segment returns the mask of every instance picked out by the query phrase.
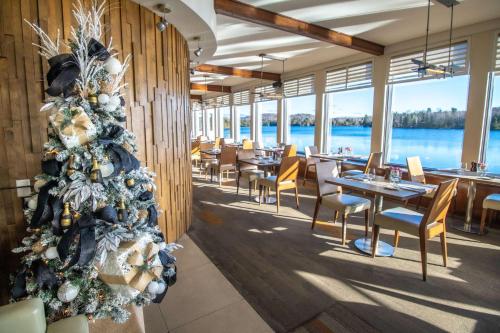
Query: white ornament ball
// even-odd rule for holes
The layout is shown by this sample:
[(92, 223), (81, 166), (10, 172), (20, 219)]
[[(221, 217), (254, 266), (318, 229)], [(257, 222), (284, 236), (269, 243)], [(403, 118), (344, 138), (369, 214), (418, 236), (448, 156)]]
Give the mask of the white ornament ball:
[(59, 288), (57, 292), (57, 296), (60, 301), (66, 303), (70, 302), (76, 298), (79, 292), (79, 287), (74, 285), (69, 281), (65, 281)]
[(46, 184), (46, 181), (41, 179), (37, 180), (36, 180), (34, 184), (34, 188), (35, 192), (39, 192), (40, 188)]
[(35, 195), (29, 199), (28, 204), (28, 208), (31, 208), (29, 209), (35, 210), (37, 207), (37, 203), (38, 195)]
[(120, 105), (121, 104), (121, 100), (120, 100), (119, 96), (113, 95), (115, 96), (111, 96), (109, 100), (108, 104), (113, 106), (116, 107)]
[(50, 260), (53, 259), (58, 258), (59, 256), (57, 249), (57, 247), (50, 247), (46, 249), (44, 253), (45, 258)]
[(162, 250), (164, 250), (167, 246), (168, 245), (164, 242), (162, 242), (157, 245), (159, 245), (159, 249)]
[(118, 106), (112, 105), (109, 103), (108, 104), (104, 106), (104, 110), (107, 112), (113, 112), (117, 107)]
[(105, 70), (109, 73), (113, 75), (119, 74), (122, 68), (121, 62), (117, 59), (113, 57), (111, 57), (105, 62), (104, 66)]
[(107, 162), (109, 163), (102, 164), (100, 168), (102, 176), (105, 178), (109, 177), (114, 171), (114, 166), (111, 162)]
[(105, 94), (100, 94), (98, 97), (98, 101), (100, 105), (103, 105), (108, 104), (108, 103), (110, 99), (109, 95)]
[(166, 284), (163, 282), (158, 282), (158, 285), (157, 294), (161, 294), (165, 291), (166, 287)]
[(158, 291), (160, 287), (159, 283), (155, 281), (151, 281), (148, 286), (148, 292), (153, 295), (159, 294), (158, 293)]

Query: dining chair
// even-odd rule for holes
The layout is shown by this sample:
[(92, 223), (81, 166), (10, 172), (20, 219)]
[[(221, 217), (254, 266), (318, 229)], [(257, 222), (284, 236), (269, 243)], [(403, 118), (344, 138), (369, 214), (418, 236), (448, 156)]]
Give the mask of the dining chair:
[(253, 146), (253, 141), (249, 139), (243, 139), (242, 144), (242, 149), (251, 149), (255, 148)]
[(315, 146), (307, 146), (303, 149), (305, 150), (306, 163), (303, 178), (303, 185), (305, 185), (308, 172), (312, 167), (314, 169), (317, 163), (320, 163), (320, 160), (317, 158), (311, 157), (311, 155), (314, 155), (319, 153), (318, 148)]
[(237, 147), (226, 146), (221, 149), (220, 157), (217, 162), (210, 165), (211, 170), (211, 174), (214, 173), (218, 174), (219, 186), (222, 186), (223, 176), (224, 171), (227, 173), (227, 177), (229, 180), (229, 172), (232, 171), (236, 172), (237, 168)]
[[(406, 161), (407, 163), (408, 176), (409, 180), (413, 182), (417, 182), (422, 184), (426, 184), (425, 174), (420, 159), (417, 155), (412, 157), (407, 157)], [(416, 206), (416, 210), (418, 210), (420, 206), (423, 197), (430, 199), (434, 198), (435, 192), (431, 192), (419, 197)], [(407, 202), (404, 203), (407, 205)]]
[(214, 141), (214, 148), (221, 148), (221, 139), (220, 137), (216, 137)]
[(196, 140), (192, 142), (191, 149), (191, 159), (193, 163), (194, 161), (195, 167), (196, 167), (201, 160), (200, 149), (200, 141), (198, 140)]
[(210, 170), (211, 165), (215, 164), (219, 161), (214, 156), (209, 154), (203, 153), (203, 151), (213, 149), (214, 146), (213, 143), (207, 142), (200, 142), (200, 156), (201, 154), (200, 174), (200, 176), (203, 170), (205, 173), (205, 178), (206, 180), (208, 174), (208, 170)]
[(365, 198), (342, 193), (342, 188), (339, 186), (327, 183), (326, 179), (330, 177), (339, 177), (338, 167), (336, 161), (329, 162), (324, 162), (316, 164), (316, 175), (317, 193), (316, 204), (311, 229), (314, 229), (320, 206), (323, 205), (334, 210), (334, 218), (333, 222), (335, 223), (339, 213), (342, 215), (342, 245), (345, 245), (346, 241), (347, 220), (348, 215), (364, 211), (365, 213), (365, 236), (368, 236), (368, 226), (369, 212), (371, 205), (371, 201)]
[(245, 150), (238, 150), (238, 166), (236, 183), (237, 189), (237, 196), (239, 192), (241, 178), (248, 181), (249, 195), (250, 200), (252, 193), (252, 188), (256, 189), (257, 181), (258, 179), (262, 178), (264, 174), (264, 170), (259, 170), (257, 166), (246, 163), (240, 163), (239, 160), (251, 159), (256, 157), (254, 149), (249, 149)]
[(493, 214), (492, 210), (493, 211), (500, 211), (500, 194), (489, 194), (483, 201), (483, 208), (480, 225), (480, 229), (479, 234), (484, 234), (485, 226), (486, 222), (486, 218), (489, 212), (490, 220), (490, 222)]
[(369, 154), (369, 156), (368, 160), (363, 170), (349, 170), (342, 172), (342, 176), (354, 176), (363, 174), (367, 174), (371, 171), (369, 170), (375, 168), (380, 168), (382, 165), (382, 152), (373, 152)]
[(299, 203), (297, 182), (297, 178), (299, 170), (299, 156), (293, 156), (289, 157), (283, 157), (281, 161), (278, 174), (264, 178), (258, 179), (259, 191), (259, 206), (261, 203), (261, 197), (264, 188), (269, 197), (269, 190), (274, 190), (276, 193), (276, 198), (277, 212), (279, 215), (280, 203), (280, 192), (284, 190), (295, 189), (296, 208), (299, 209)]
[(431, 203), (424, 214), (402, 207), (398, 207), (385, 210), (376, 214), (373, 227), (372, 257), (375, 257), (380, 233), (380, 228), (390, 229), (395, 230), (394, 243), (394, 247), (397, 248), (399, 241), (399, 231), (419, 237), (423, 280), (426, 281), (427, 275), (427, 240), (439, 235), (441, 242), (443, 265), (447, 266), (446, 222), (446, 218), (449, 207), (458, 183), (458, 179), (452, 179), (440, 183), (433, 198)]
[(291, 144), (289, 145), (285, 145), (282, 155), (282, 157), (292, 157), (297, 155), (297, 147), (295, 144)]

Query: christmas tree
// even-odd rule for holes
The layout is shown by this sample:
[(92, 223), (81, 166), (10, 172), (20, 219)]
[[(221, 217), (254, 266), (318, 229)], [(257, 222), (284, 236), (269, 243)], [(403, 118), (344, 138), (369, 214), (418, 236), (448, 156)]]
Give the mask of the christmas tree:
[(49, 133), (42, 160), (42, 174), (36, 176), (34, 187), (36, 193), (28, 202), (24, 213), (28, 224), (28, 235), (14, 252), (22, 253), (21, 268), (13, 279), (12, 297), (13, 301), (36, 297), (42, 298), (48, 322), (80, 314), (96, 319), (110, 317), (117, 322), (123, 323), (129, 318), (128, 305), (141, 305), (161, 301), (169, 287), (176, 279), (175, 258), (170, 254), (178, 245), (166, 244), (157, 223), (158, 211), (154, 196), (154, 174), (142, 167), (134, 155), (136, 151), (135, 137), (121, 125), (126, 121), (125, 102), (120, 92), (124, 86), (123, 78), (129, 63), (130, 55), (121, 63), (114, 53), (110, 42), (106, 48), (101, 41), (103, 34), (102, 18), (106, 5), (93, 2), (88, 12), (79, 0), (72, 11), (78, 25), (71, 28), (71, 37), (66, 44), (58, 37), (52, 40), (38, 25), (27, 22), (39, 37), (39, 54), (48, 59), (50, 68), (47, 74), (48, 87), (46, 91), (49, 97), (40, 111), (50, 112)]

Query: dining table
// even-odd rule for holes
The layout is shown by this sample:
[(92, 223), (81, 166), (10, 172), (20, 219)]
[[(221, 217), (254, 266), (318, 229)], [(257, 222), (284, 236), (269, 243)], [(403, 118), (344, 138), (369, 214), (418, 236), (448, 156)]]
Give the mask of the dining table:
[(323, 153), (320, 153), (316, 154), (311, 154), (310, 157), (322, 159), (320, 160), (327, 160), (332, 161), (330, 160), (339, 161), (341, 162), (350, 159), (359, 159), (366, 158), (366, 156), (359, 155), (345, 154), (337, 154), (339, 153), (333, 154)]
[(277, 158), (279, 154), (280, 154), (284, 151), (284, 147), (260, 147), (262, 148), (257, 148), (254, 150), (260, 151), (271, 154), (271, 156), (275, 159)]
[[(255, 166), (264, 171), (264, 177), (268, 177), (270, 170), (280, 165), (281, 161), (277, 159), (268, 157), (256, 157), (254, 158), (246, 159), (242, 159), (238, 160), (239, 163), (243, 163)], [(272, 204), (276, 203), (276, 198), (269, 196), (268, 198), (264, 197), (264, 203)], [(260, 198), (257, 196), (253, 199), (258, 202)]]
[(480, 183), (492, 186), (500, 186), (500, 175), (481, 171), (472, 171), (461, 169), (441, 169), (439, 170), (434, 170), (426, 172), (429, 174), (449, 178), (456, 178), (467, 183), (467, 202), (465, 210), (464, 222), (456, 222), (451, 225), (454, 229), (469, 233), (474, 233), (479, 234), (479, 225), (473, 224), (473, 206), (476, 196), (477, 188), (477, 184)]
[[(363, 174), (362, 175), (339, 177), (330, 177), (326, 179), (327, 183), (340, 186), (344, 189), (354, 190), (352, 191), (360, 192), (372, 197), (371, 217), (370, 219), (372, 227), (376, 212), (377, 213), (382, 210), (384, 197), (403, 202), (434, 192), (437, 188), (437, 185), (429, 184), (423, 184), (415, 182), (401, 180), (397, 183), (392, 182), (384, 177), (380, 176), (373, 177)], [(372, 238), (364, 237), (355, 240), (354, 245), (357, 249), (364, 253), (371, 255), (372, 251)], [(394, 247), (383, 241), (379, 241), (376, 253), (379, 256), (392, 256), (394, 252)]]

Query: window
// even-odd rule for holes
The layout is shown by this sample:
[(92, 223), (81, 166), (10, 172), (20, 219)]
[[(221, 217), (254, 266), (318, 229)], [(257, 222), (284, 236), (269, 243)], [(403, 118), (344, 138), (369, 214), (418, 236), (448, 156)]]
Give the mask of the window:
[(288, 81), (284, 82), (285, 105), (285, 109), (287, 121), (287, 133), (286, 140), (288, 144), (296, 144), (299, 152), (303, 152), (305, 146), (314, 145), (315, 121), (315, 115), (316, 97), (314, 94), (314, 75)]
[(372, 62), (350, 66), (327, 72), (326, 77), (326, 103), (328, 118), (328, 140), (327, 149), (331, 152), (337, 152), (339, 148), (350, 147), (354, 155), (362, 155), (366, 156), (370, 154), (373, 106), (372, 69)]
[(432, 76), (430, 72), (421, 78), (415, 70), (416, 66), (410, 59), (415, 58), (423, 59), (423, 51), (408, 55), (392, 58), (390, 64), (388, 98), (389, 103), (388, 118), (393, 120), (388, 122), (387, 139), (387, 162), (406, 165), (406, 156), (419, 156), (424, 167), (435, 168), (453, 168), (460, 167), (469, 79), (467, 75), (468, 71), (467, 54), (467, 42), (452, 45), (450, 51), (448, 47), (429, 50), (427, 61), (433, 65), (442, 66), (448, 66), (448, 55), (451, 55), (451, 63), (455, 68), (453, 77)]
[(259, 139), (263, 146), (269, 147), (277, 145), (277, 114), (278, 100), (270, 100), (267, 94), (272, 94), (276, 92), (272, 85), (255, 88), (255, 106), (258, 113), (258, 118), (260, 122), (259, 128), (260, 132)]
[(231, 111), (230, 107), (226, 106), (220, 108), (219, 111), (222, 116), (223, 126), (223, 137), (226, 138), (230, 138), (232, 137), (231, 130)]
[(485, 161), (487, 164), (487, 171), (495, 173), (500, 173), (500, 35), (497, 40), (497, 47), (496, 58), (495, 75), (492, 80), (491, 91), (490, 114), (489, 130), (485, 156)]
[(215, 110), (214, 108), (210, 108), (205, 110), (206, 113), (207, 121), (206, 127), (207, 131), (206, 136), (210, 139), (214, 139), (215, 137)]
[(242, 140), (246, 138), (251, 139), (250, 131), (250, 127), (251, 119), (250, 109), (251, 109), (249, 104), (250, 100), (250, 94), (249, 90), (241, 91), (233, 94), (233, 103), (236, 107), (236, 109), (239, 114), (239, 135), (238, 140)]

